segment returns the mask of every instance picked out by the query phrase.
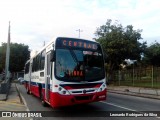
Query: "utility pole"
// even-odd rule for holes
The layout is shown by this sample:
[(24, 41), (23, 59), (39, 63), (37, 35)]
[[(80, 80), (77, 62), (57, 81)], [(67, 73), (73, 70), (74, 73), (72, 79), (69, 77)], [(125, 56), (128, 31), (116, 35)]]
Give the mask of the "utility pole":
[(83, 32), (81, 29), (77, 29), (79, 30), (75, 30), (79, 32), (79, 39), (80, 37), (80, 33)]
[(43, 43), (43, 46), (45, 46), (45, 40)]
[(6, 56), (5, 69), (5, 82), (7, 82), (8, 81), (10, 76), (9, 69), (9, 64), (10, 50), (10, 20), (9, 22), (8, 35), (8, 40), (7, 45)]

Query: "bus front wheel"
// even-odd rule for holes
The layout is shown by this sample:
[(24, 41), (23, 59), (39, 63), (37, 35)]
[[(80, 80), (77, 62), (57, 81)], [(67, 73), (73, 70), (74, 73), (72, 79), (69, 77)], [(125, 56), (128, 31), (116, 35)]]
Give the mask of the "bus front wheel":
[(44, 107), (48, 106), (47, 105), (47, 104), (44, 99), (44, 95), (42, 91), (41, 92), (41, 102)]
[(27, 94), (30, 94), (30, 91), (28, 85), (26, 89), (27, 89)]

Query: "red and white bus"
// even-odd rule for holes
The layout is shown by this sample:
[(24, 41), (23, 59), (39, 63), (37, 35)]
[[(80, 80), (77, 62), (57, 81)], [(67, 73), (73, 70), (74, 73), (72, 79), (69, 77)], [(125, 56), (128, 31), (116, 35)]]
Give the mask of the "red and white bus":
[(48, 104), (53, 107), (57, 107), (78, 104), (87, 103), (99, 101), (106, 100), (106, 96), (107, 88), (105, 80), (106, 80), (105, 75), (104, 62), (103, 53), (100, 45), (96, 42), (81, 39), (58, 37), (40, 50), (36, 55), (26, 62), (25, 67), (25, 73), (24, 78), (25, 82), (25, 86), (28, 94), (32, 93), (36, 96), (41, 98), (43, 105)]

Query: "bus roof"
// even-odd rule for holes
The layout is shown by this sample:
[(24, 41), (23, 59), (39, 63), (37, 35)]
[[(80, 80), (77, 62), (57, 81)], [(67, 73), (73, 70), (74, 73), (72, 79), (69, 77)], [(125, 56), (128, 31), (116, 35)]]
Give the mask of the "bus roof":
[(29, 59), (26, 63), (30, 61), (32, 59), (41, 52), (45, 49), (47, 49), (47, 46), (48, 48), (51, 44), (52, 46), (55, 45), (55, 43), (58, 38), (59, 38), (63, 39), (61, 38), (67, 39), (71, 38), (71, 39), (84, 40), (93, 42), (98, 43), (95, 41), (84, 39), (78, 38), (64, 37), (53, 37), (49, 43), (44, 46), (38, 51), (36, 51), (36, 52), (32, 57), (31, 55), (30, 60)]

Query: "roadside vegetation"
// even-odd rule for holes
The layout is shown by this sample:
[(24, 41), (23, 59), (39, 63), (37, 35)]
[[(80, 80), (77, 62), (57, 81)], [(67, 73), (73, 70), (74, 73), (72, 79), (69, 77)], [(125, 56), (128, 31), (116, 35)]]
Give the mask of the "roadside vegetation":
[[(29, 59), (30, 55), (29, 46), (22, 44), (15, 43), (11, 43), (10, 46), (10, 63), (9, 70), (11, 73), (15, 72), (19, 72), (24, 70), (24, 66), (26, 61)], [(2, 43), (2, 45), (0, 47), (0, 75), (3, 71), (4, 73), (5, 66), (6, 50), (7, 43), (6, 45), (6, 43)]]
[(155, 42), (150, 45), (147, 45), (147, 40), (143, 40), (143, 38), (140, 34), (144, 31), (141, 29), (134, 30), (134, 28), (132, 25), (128, 25), (124, 27), (119, 21), (114, 21), (114, 22), (110, 19), (108, 19), (106, 23), (107, 24), (101, 25), (103, 26), (98, 27), (95, 33), (97, 37), (96, 36), (95, 40), (100, 43), (103, 49), (104, 53), (106, 57), (106, 61), (105, 65), (107, 76), (107, 82), (111, 84), (118, 85), (138, 86), (145, 87), (151, 87), (160, 88), (160, 61), (160, 45), (156, 40), (152, 40)]

